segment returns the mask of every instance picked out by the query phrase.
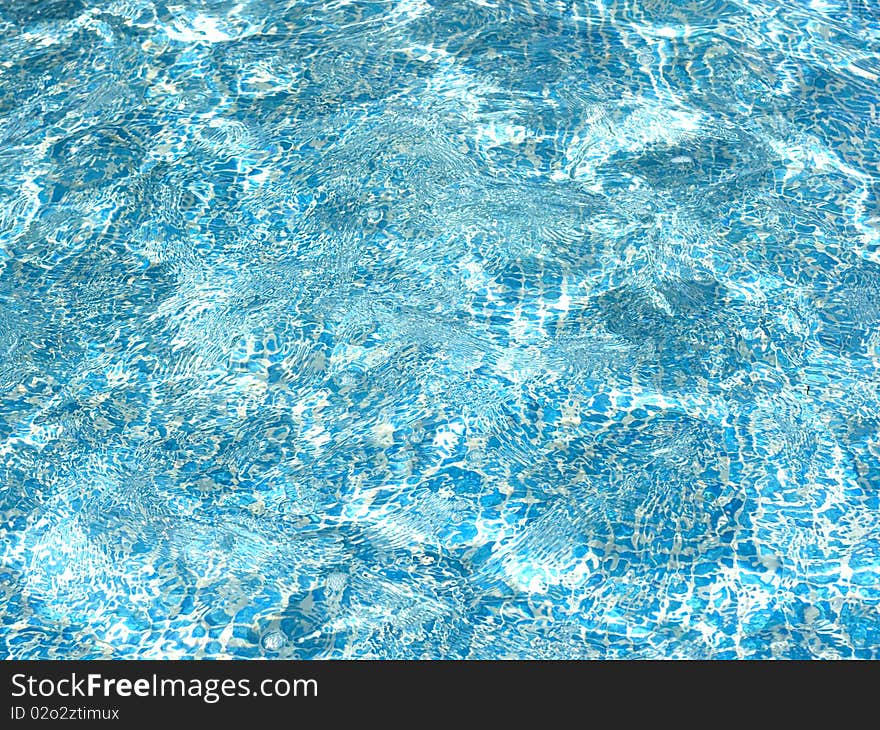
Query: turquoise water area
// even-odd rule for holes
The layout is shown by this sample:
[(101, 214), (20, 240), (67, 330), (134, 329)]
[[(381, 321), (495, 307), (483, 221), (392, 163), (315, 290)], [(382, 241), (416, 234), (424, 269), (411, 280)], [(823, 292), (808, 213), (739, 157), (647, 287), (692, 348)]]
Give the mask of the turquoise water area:
[(0, 656), (20, 658), (292, 657), (296, 658), (880, 658), (880, 5), (874, 0), (236, 0), (2, 0), (0, 24)]

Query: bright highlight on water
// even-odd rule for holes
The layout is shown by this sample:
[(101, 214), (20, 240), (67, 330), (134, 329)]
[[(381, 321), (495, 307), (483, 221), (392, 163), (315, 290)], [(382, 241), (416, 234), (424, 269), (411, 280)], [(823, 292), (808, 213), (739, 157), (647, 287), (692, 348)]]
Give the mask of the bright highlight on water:
[(0, 19), (0, 655), (16, 658), (880, 658), (880, 8), (874, 0), (237, 0), (4, 0)]

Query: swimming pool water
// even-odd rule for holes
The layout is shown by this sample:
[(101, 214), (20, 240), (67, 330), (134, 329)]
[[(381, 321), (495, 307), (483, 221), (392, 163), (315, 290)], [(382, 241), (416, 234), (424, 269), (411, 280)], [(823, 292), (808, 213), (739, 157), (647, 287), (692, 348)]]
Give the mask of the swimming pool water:
[(0, 13), (0, 653), (6, 657), (587, 658), (880, 658), (880, 6), (873, 0), (327, 0), (3, 0)]

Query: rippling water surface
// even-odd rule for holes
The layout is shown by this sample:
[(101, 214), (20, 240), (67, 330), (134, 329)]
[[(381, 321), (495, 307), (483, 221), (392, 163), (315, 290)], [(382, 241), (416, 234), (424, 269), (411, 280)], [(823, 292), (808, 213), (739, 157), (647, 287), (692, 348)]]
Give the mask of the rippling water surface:
[(3, 0), (0, 13), (0, 649), (7, 657), (689, 657), (880, 657), (880, 6), (873, 0), (455, 0), (317, 1)]

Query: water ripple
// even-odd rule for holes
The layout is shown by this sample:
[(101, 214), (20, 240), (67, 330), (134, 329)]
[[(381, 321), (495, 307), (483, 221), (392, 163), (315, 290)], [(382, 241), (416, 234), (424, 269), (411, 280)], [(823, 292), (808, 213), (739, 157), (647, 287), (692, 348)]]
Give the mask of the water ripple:
[(880, 12), (866, 0), (607, 0), (356, 0), (188, 0), (7, 0), (0, 8), (0, 642), (6, 657), (569, 658), (878, 658), (880, 654), (880, 116)]

